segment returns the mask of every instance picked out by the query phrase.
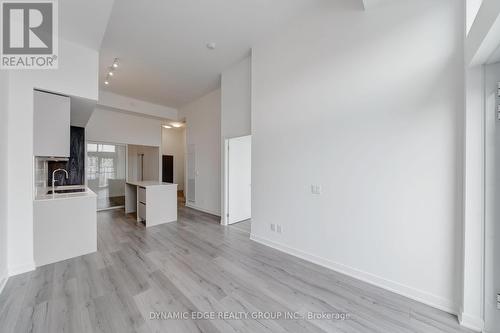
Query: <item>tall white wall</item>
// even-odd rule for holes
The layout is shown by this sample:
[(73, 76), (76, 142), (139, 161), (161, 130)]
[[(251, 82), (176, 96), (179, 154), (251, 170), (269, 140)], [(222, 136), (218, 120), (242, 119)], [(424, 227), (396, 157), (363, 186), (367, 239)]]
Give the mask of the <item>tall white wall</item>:
[(162, 122), (160, 120), (122, 112), (105, 109), (99, 107), (96, 108), (89, 121), (86, 128), (86, 140), (114, 143), (131, 144), (160, 147), (161, 143), (161, 126)]
[(224, 71), (221, 76), (221, 204), (221, 215), (223, 223), (225, 223), (226, 211), (227, 209), (224, 190), (226, 186), (225, 182), (225, 160), (226, 156), (225, 145), (225, 139), (249, 135), (251, 134), (251, 54), (249, 56)]
[[(341, 3), (345, 10), (339, 10), (334, 3), (304, 17), (264, 43), (254, 46), (252, 54), (252, 216), (252, 238), (259, 241), (451, 312), (457, 312), (461, 253), (461, 140), (463, 104), (463, 7), (458, 0), (405, 0), (391, 2), (368, 11), (359, 11), (352, 2)], [(279, 234), (270, 230), (270, 223), (282, 224), (283, 233)], [(322, 195), (311, 195), (311, 185), (322, 185)]]
[(162, 131), (162, 155), (170, 155), (174, 157), (174, 177), (173, 181), (178, 185), (178, 190), (184, 190), (184, 179), (185, 159), (186, 141), (185, 128), (173, 128), (169, 129), (163, 128)]
[(461, 288), (458, 317), (461, 325), (480, 332), (484, 326), (483, 313), (483, 291), (484, 231), (484, 178), (485, 174), (484, 147), (484, 78), (482, 66), (467, 66), (464, 74), (465, 86), (465, 107), (463, 133), (464, 142), (463, 159), (463, 198), (462, 257)]
[[(7, 168), (8, 164), (7, 152), (8, 136), (8, 91), (9, 93), (8, 80), (9, 75), (7, 71), (0, 71), (0, 156), (3, 156), (0, 159), (0, 184), (7, 184), (8, 176), (8, 172)], [(3, 288), (8, 276), (7, 237), (7, 191), (3, 190), (0, 194), (0, 293)]]
[(244, 59), (223, 72), (221, 78), (221, 133), (224, 138), (228, 138), (251, 135), (251, 55)]
[(161, 181), (161, 172), (160, 147), (131, 145), (128, 145), (128, 169), (127, 180), (135, 181), (140, 180), (139, 168), (138, 166), (139, 160), (138, 155), (143, 153), (143, 167), (142, 171), (143, 181)]
[(486, 117), (486, 179), (485, 183), (486, 191), (486, 214), (484, 236), (485, 234), (485, 270), (484, 283), (485, 299), (484, 303), (485, 307), (485, 332), (500, 332), (500, 316), (496, 307), (496, 294), (500, 292), (500, 226), (498, 222), (500, 219), (500, 167), (500, 124), (497, 115), (497, 106), (500, 102), (497, 85), (500, 80), (500, 63), (485, 66), (484, 70), (485, 76), (485, 95)]
[(176, 120), (178, 116), (178, 112), (176, 109), (165, 106), (152, 103), (117, 94), (107, 91), (100, 91), (99, 96), (99, 106), (107, 108), (114, 108), (136, 113), (142, 115)]
[(196, 203), (186, 202), (188, 206), (220, 216), (221, 193), (220, 186), (221, 149), (220, 145), (221, 109), (221, 90), (217, 89), (179, 109), (181, 119), (184, 116), (186, 120), (186, 145), (195, 145), (196, 149)]
[(468, 33), (470, 30), (473, 24), (479, 10), (483, 1), (484, 0), (467, 0), (465, 1), (466, 5), (466, 32)]
[(34, 269), (33, 252), (33, 130), (33, 89), (36, 88), (96, 100), (98, 96), (98, 52), (61, 39), (59, 39), (60, 58), (58, 70), (10, 71), (9, 86), (8, 131), (8, 164), (9, 176), (4, 189), (8, 195), (8, 265), (9, 275), (13, 275)]

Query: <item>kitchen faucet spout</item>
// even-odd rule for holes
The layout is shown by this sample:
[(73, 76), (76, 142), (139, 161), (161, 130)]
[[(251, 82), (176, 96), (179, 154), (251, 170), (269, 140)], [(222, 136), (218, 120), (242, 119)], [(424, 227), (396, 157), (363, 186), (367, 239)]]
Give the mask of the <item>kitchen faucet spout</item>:
[(52, 174), (52, 189), (53, 189), (52, 193), (55, 193), (55, 183), (57, 180), (55, 178), (55, 174), (59, 171), (64, 171), (65, 173), (65, 178), (68, 179), (69, 175), (67, 171), (67, 170), (59, 168), (59, 169), (54, 170)]

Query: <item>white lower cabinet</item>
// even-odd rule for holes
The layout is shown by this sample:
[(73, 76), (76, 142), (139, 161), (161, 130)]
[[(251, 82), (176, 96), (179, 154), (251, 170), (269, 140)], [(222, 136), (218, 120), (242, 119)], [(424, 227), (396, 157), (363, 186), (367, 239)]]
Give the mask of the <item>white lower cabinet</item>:
[(90, 253), (97, 251), (97, 227), (96, 194), (79, 197), (60, 199), (34, 200), (34, 222), (33, 226), (34, 242), (34, 260), (37, 267)]
[(146, 220), (147, 215), (146, 214), (146, 204), (139, 202), (138, 205), (138, 215), (141, 220)]
[(177, 220), (177, 184), (173, 184), (154, 181), (127, 181), (125, 200), (125, 213), (131, 213), (136, 212), (138, 222), (143, 222), (147, 228), (149, 227), (165, 223), (173, 222)]
[(147, 200), (147, 192), (145, 187), (138, 187), (138, 201), (142, 203), (146, 204)]

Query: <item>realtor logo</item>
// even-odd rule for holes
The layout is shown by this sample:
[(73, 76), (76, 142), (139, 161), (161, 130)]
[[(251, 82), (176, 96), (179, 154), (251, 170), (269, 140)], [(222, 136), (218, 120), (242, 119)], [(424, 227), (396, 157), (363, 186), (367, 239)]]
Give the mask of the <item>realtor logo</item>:
[(1, 0), (2, 34), (0, 69), (57, 69), (57, 64), (58, 39), (57, 32), (57, 2), (54, 0), (33, 0), (29, 2), (13, 1)]

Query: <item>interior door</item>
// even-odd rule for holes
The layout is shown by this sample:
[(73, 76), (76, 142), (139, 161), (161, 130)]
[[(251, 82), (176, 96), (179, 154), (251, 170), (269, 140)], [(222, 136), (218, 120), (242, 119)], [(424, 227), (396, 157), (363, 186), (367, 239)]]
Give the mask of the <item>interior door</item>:
[(170, 183), (174, 183), (173, 174), (174, 176), (174, 157), (171, 155), (163, 155), (162, 158), (162, 181), (165, 182)]
[(228, 224), (239, 222), (251, 218), (251, 136), (245, 136), (228, 140), (228, 171), (227, 175), (228, 185)]

